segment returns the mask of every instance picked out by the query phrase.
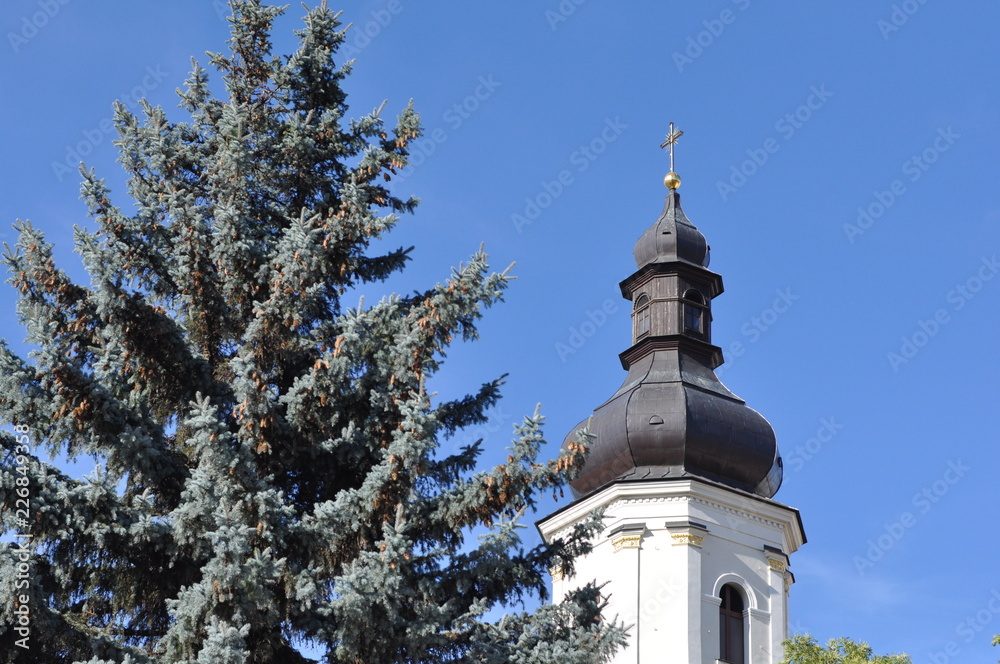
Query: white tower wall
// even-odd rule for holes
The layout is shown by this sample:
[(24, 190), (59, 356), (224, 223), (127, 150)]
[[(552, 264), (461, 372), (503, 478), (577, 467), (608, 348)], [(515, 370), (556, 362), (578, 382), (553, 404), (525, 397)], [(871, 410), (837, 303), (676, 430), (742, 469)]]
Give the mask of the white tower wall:
[(798, 511), (776, 502), (699, 479), (614, 483), (538, 522), (540, 531), (549, 542), (597, 509), (604, 509), (605, 530), (596, 538), (593, 552), (577, 562), (576, 574), (569, 579), (559, 570), (553, 570), (553, 597), (557, 602), (572, 588), (594, 581), (605, 584), (601, 594), (609, 600), (605, 615), (631, 625), (628, 645), (613, 659), (614, 664), (715, 664), (719, 658), (719, 611), (723, 584), (737, 585), (745, 599), (744, 629), (746, 664), (776, 664), (783, 656), (781, 644), (788, 636), (788, 591), (793, 579), (788, 569), (788, 557), (805, 542)]

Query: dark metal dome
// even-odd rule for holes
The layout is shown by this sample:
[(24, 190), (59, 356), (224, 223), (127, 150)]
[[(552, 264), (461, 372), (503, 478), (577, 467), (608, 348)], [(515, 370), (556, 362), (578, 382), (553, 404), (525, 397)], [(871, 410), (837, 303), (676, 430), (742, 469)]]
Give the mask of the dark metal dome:
[(638, 267), (641, 268), (649, 264), (677, 261), (683, 261), (702, 266), (707, 266), (708, 245), (705, 237), (686, 217), (680, 205), (680, 195), (675, 191), (671, 191), (666, 199), (663, 211), (655, 223), (644, 232), (635, 245), (634, 256)]
[(669, 479), (697, 476), (769, 498), (777, 492), (782, 478), (782, 465), (772, 428), (767, 420), (719, 382), (714, 370), (723, 362), (721, 350), (711, 344), (711, 313), (709, 301), (722, 291), (721, 277), (706, 268), (708, 246), (704, 236), (684, 215), (677, 192), (671, 190), (660, 218), (640, 236), (634, 251), (639, 270), (622, 282), (622, 293), (633, 302), (633, 345), (620, 356), (628, 374), (619, 390), (587, 419), (572, 429), (563, 444), (574, 442), (586, 427), (594, 437), (584, 468), (570, 486), (578, 498), (615, 481)]
[(570, 485), (576, 496), (586, 495), (613, 481), (667, 479), (695, 475), (767, 497), (775, 495), (781, 481), (781, 465), (773, 430), (767, 420), (726, 388), (704, 360), (673, 349), (663, 349), (646, 355), (633, 364), (621, 388), (589, 418), (578, 424), (567, 436), (564, 445), (576, 440), (581, 430), (588, 427), (594, 438), (584, 469)]

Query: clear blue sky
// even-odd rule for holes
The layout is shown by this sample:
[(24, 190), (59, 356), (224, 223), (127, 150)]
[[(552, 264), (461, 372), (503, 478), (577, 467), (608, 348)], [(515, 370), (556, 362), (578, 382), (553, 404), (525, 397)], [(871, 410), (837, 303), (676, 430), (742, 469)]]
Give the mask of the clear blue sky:
[[(714, 342), (727, 350), (721, 380), (772, 422), (786, 461), (786, 481), (776, 498), (800, 509), (810, 542), (793, 558), (792, 626), (824, 639), (842, 634), (870, 641), (878, 651), (909, 651), (917, 663), (996, 661), (988, 636), (1000, 630), (998, 548), (997, 313), (1000, 308), (1000, 135), (999, 4), (933, 0), (812, 2), (733, 0), (612, 3), (593, 0), (474, 2), (350, 2), (343, 17), (373, 36), (351, 38), (358, 60), (349, 84), (352, 109), (360, 115), (387, 99), (387, 113), (414, 99), (428, 132), (417, 166), (398, 188), (423, 198), (419, 211), (400, 226), (391, 244), (416, 245), (412, 268), (385, 288), (406, 291), (432, 284), (484, 242), (498, 268), (518, 262), (506, 303), (487, 313), (480, 342), (454, 348), (435, 387), (448, 396), (509, 371), (506, 396), (485, 436), (493, 458), (502, 455), (512, 425), (541, 401), (552, 445), (616, 389), (624, 375), (616, 355), (629, 345), (628, 311), (616, 285), (634, 269), (631, 245), (660, 212), (667, 161), (658, 146), (671, 119), (686, 132), (676, 152), (685, 210), (712, 243), (712, 268), (723, 276), (727, 291), (714, 302)], [(71, 226), (86, 223), (73, 162), (79, 154), (111, 183), (119, 205), (128, 204), (107, 126), (113, 100), (146, 96), (181, 118), (173, 91), (187, 76), (189, 56), (222, 49), (228, 31), (212, 0), (174, 0), (164, 3), (63, 0), (7, 0), (2, 10), (2, 143), (0, 219), (29, 218), (49, 233), (61, 265), (84, 279), (71, 246)], [(2, 336), (19, 342), (11, 289), (1, 290)], [(274, 41), (286, 53), (302, 9), (293, 4)]]

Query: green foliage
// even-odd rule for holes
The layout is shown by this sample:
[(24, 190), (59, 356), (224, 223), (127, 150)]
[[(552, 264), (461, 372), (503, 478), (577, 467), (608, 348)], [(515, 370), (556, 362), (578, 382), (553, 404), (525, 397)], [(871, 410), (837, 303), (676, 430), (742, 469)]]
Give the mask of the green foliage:
[[(230, 53), (210, 56), (225, 85), (225, 99), (211, 96), (207, 71), (196, 63), (179, 99), (190, 120), (173, 123), (162, 109), (144, 105), (142, 119), (117, 105), (120, 156), (136, 212), (125, 214), (94, 171), (83, 169), (82, 193), (97, 231), (76, 230), (75, 245), (90, 276), (90, 286), (76, 284), (55, 265), (50, 244), (31, 224), (18, 222), (19, 242), (3, 256), (20, 299), (16, 310), (34, 350), (26, 361), (0, 342), (0, 421), (24, 428), (42, 453), (99, 460), (94, 476), (75, 480), (2, 433), (0, 497), (6, 507), (26, 485), (30, 496), (30, 524), (21, 523), (10, 508), (1, 512), (4, 533), (29, 532), (29, 574), (19, 576), (15, 545), (0, 546), (0, 651), (19, 662), (306, 662), (298, 646), (319, 648), (328, 662), (502, 662), (590, 664), (606, 660), (623, 638), (622, 627), (601, 621), (598, 590), (586, 586), (561, 603), (491, 621), (486, 613), (545, 596), (548, 568), (571, 566), (599, 525), (578, 529), (564, 541), (525, 549), (519, 538), (519, 520), (545, 492), (558, 492), (581, 466), (585, 441), (548, 463), (539, 462), (542, 417), (536, 413), (517, 427), (506, 464), (475, 473), (479, 444), (446, 455), (440, 444), (463, 428), (481, 423), (500, 396), (500, 378), (458, 400), (436, 400), (425, 388), (454, 339), (475, 339), (479, 315), (502, 297), (508, 275), (490, 272), (482, 250), (433, 288), (350, 308), (341, 299), (360, 285), (377, 283), (405, 266), (409, 250), (369, 251), (417, 202), (396, 197), (388, 188), (420, 131), (418, 115), (407, 106), (388, 130), (380, 109), (352, 120), (341, 84), (352, 63), (335, 64), (346, 32), (325, 4), (307, 12), (297, 51), (286, 58), (271, 54), (270, 29), (281, 10), (254, 0), (232, 0)], [(17, 648), (15, 607), (30, 608), (31, 650)]]
[(910, 658), (907, 654), (875, 655), (868, 643), (858, 643), (846, 638), (831, 639), (825, 648), (809, 635), (798, 635), (784, 643), (785, 656), (781, 664), (910, 664)]

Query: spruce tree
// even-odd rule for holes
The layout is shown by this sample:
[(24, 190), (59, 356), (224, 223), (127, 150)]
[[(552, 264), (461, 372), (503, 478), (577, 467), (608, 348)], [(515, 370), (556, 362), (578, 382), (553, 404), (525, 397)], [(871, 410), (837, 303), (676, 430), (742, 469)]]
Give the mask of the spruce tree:
[[(417, 206), (389, 189), (420, 130), (418, 114), (407, 106), (389, 130), (380, 110), (351, 119), (342, 85), (352, 66), (337, 55), (347, 31), (325, 5), (307, 11), (296, 53), (272, 54), (271, 25), (282, 10), (254, 0), (233, 0), (229, 52), (209, 56), (226, 89), (221, 99), (212, 97), (208, 71), (197, 63), (179, 95), (185, 121), (173, 122), (162, 109), (144, 104), (139, 117), (116, 105), (118, 144), (135, 212), (123, 212), (102, 179), (84, 167), (82, 193), (96, 230), (76, 229), (75, 242), (91, 284), (76, 284), (54, 263), (51, 244), (31, 224), (18, 222), (19, 240), (3, 256), (20, 299), (16, 310), (33, 351), (25, 360), (0, 343), (0, 421), (18, 429), (2, 433), (3, 545), (0, 560), (0, 651), (8, 662), (194, 662), (221, 664), (312, 661), (301, 650), (319, 649), (325, 662), (498, 662), (582, 664), (606, 660), (623, 637), (622, 627), (602, 620), (600, 590), (589, 586), (556, 605), (524, 608), (545, 597), (548, 569), (571, 566), (598, 525), (596, 521), (556, 544), (527, 547), (519, 539), (520, 520), (548, 492), (558, 492), (582, 463), (586, 440), (549, 462), (540, 462), (541, 418), (537, 412), (517, 427), (505, 464), (478, 471), (479, 443), (446, 454), (441, 442), (484, 419), (500, 396), (500, 378), (457, 400), (438, 400), (426, 387), (454, 339), (474, 339), (482, 311), (501, 299), (509, 276), (490, 271), (481, 249), (435, 287), (351, 307), (343, 301), (405, 267), (409, 250), (374, 252), (370, 246)], [(94, 457), (99, 468), (84, 480), (65, 475), (52, 458)], [(28, 501), (27, 517), (15, 509), (17, 497)], [(27, 609), (30, 635), (17, 630)]]

